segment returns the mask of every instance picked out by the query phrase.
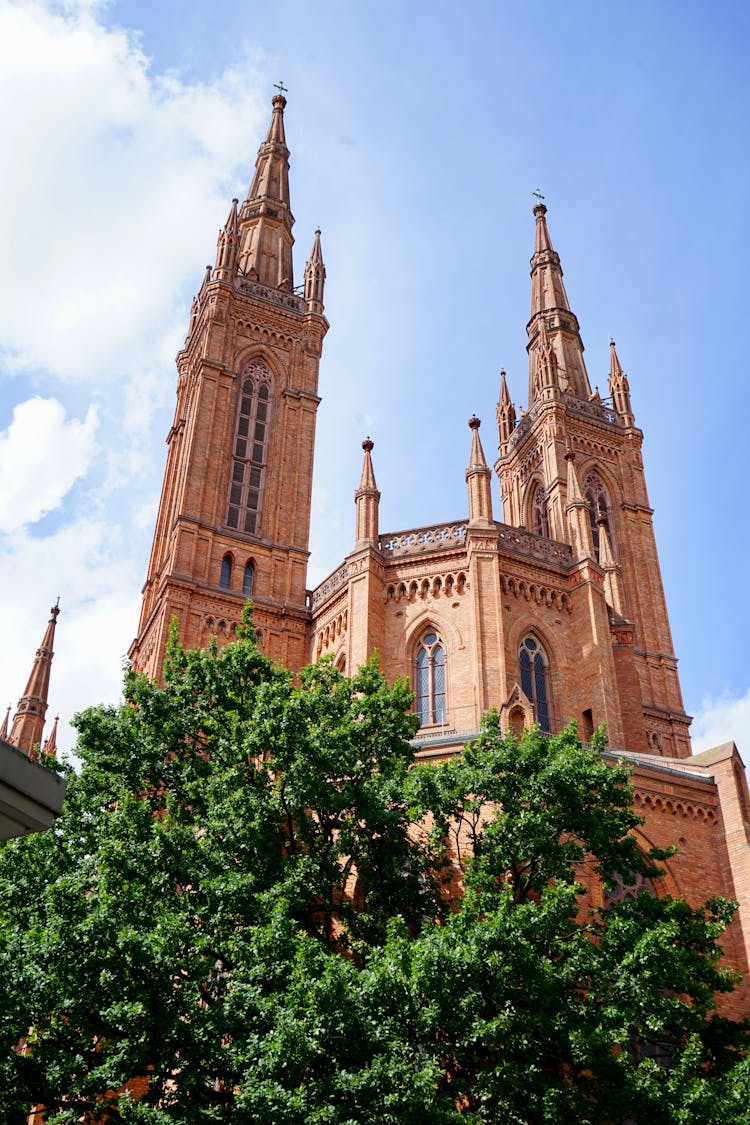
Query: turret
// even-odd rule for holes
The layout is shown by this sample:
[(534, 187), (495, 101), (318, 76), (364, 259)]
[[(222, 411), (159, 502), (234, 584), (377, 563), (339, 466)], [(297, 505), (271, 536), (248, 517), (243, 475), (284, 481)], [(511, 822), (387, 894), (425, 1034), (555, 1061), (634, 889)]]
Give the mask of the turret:
[(45, 717), (48, 704), (48, 693), (56, 623), (59, 612), (59, 600), (50, 610), (51, 615), (41, 645), (37, 651), (25, 691), (19, 701), (17, 710), (13, 720), (9, 741), (31, 757), (37, 757), (36, 748), (41, 744)]
[(474, 415), (469, 420), (468, 424), (472, 432), (470, 459), (465, 478), (468, 486), (469, 514), (469, 525), (488, 526), (492, 523), (491, 472), (487, 465), (479, 434), (480, 419)]
[(614, 340), (610, 340), (610, 356), (609, 391), (612, 398), (613, 407), (620, 417), (620, 420), (624, 426), (631, 427), (635, 424), (631, 404), (629, 383), (627, 377), (623, 371), (618, 357)]
[(372, 462), (371, 454), (374, 444), (368, 436), (361, 444), (364, 452), (362, 470), (358, 489), (355, 493), (356, 515), (356, 547), (369, 545), (377, 548), (379, 531), (379, 503), (381, 495), (377, 488)]
[(240, 269), (245, 276), (271, 287), (291, 290), (293, 286), (292, 248), (294, 240), (292, 234), (294, 219), (290, 207), (289, 182), (289, 151), (286, 144), (283, 112), (287, 103), (282, 93), (272, 99), (273, 112), (267, 135), (258, 152), (253, 179), (247, 197), (239, 211)]
[(322, 253), (320, 238), (321, 232), (318, 227), (315, 232), (313, 245), (309, 260), (306, 264), (304, 274), (304, 296), (308, 312), (322, 314), (324, 310), (323, 298), (326, 273)]
[[(536, 223), (534, 251), (531, 260), (531, 315), (527, 326), (529, 362), (529, 407), (541, 396), (543, 387), (555, 386), (559, 390), (589, 399), (591, 392), (583, 356), (584, 349), (580, 335), (578, 322), (570, 307), (563, 281), (563, 273), (559, 257), (552, 244), (546, 222), (546, 206), (540, 202), (534, 208)], [(538, 370), (541, 364), (546, 382), (540, 381)], [(554, 370), (550, 370), (551, 354), (554, 354)]]

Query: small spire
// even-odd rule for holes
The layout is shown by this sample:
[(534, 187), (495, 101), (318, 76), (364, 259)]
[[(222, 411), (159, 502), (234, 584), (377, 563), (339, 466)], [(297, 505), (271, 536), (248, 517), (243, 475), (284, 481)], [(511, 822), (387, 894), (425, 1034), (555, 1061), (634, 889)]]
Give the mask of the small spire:
[(8, 742), (9, 723), (9, 719), (12, 706), (8, 705), (5, 717), (1, 727), (0, 725), (0, 738)]
[(498, 440), (501, 457), (505, 453), (508, 440), (516, 425), (516, 413), (510, 398), (507, 383), (506, 373), (503, 368), (500, 373), (500, 389), (496, 413), (498, 428)]
[(601, 516), (597, 519), (599, 542), (599, 562), (604, 572), (604, 585), (605, 599), (618, 617), (624, 617), (624, 602), (620, 569), (614, 558), (607, 528), (607, 522), (605, 517)]
[(315, 230), (313, 245), (309, 259), (305, 266), (304, 279), (304, 294), (308, 312), (322, 314), (324, 309), (323, 298), (326, 273), (322, 252), (320, 227)]
[(629, 382), (623, 370), (617, 353), (614, 339), (610, 339), (610, 364), (608, 384), (614, 408), (617, 412), (623, 425), (630, 427), (634, 426), (635, 422), (631, 403)]
[(369, 436), (361, 443), (364, 454), (359, 486), (355, 493), (356, 517), (356, 546), (368, 545), (377, 547), (379, 531), (379, 503), (381, 495), (377, 488), (371, 454), (374, 447), (374, 443)]
[(480, 420), (475, 414), (467, 421), (472, 434), (469, 466), (466, 471), (465, 478), (468, 486), (469, 520), (470, 525), (490, 527), (492, 521), (491, 474), (487, 465), (479, 433)]
[(51, 731), (44, 743), (43, 748), (44, 753), (52, 756), (56, 756), (57, 748), (57, 735), (59, 719), (59, 715), (56, 714)]
[(41, 645), (37, 650), (29, 679), (13, 720), (9, 741), (31, 757), (36, 757), (36, 747), (40, 746), (48, 702), (48, 693), (52, 658), (54, 654), (54, 641), (56, 622), (59, 611), (59, 596), (56, 603), (50, 610), (50, 616)]
[(219, 233), (214, 276), (215, 280), (231, 280), (236, 272), (239, 247), (238, 220), (238, 198), (233, 198), (225, 225)]

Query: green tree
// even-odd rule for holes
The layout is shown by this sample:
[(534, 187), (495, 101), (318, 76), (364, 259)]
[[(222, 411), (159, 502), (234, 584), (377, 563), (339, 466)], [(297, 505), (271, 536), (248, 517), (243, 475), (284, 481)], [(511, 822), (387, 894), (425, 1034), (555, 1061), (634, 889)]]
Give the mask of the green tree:
[(11, 1125), (41, 1103), (48, 1122), (92, 1121), (368, 1125), (468, 1122), (749, 1122), (745, 1029), (716, 1017), (712, 996), (735, 983), (719, 961), (716, 940), (731, 917), (732, 905), (713, 901), (700, 910), (648, 893), (604, 911), (589, 906), (582, 881), (632, 873), (657, 880), (660, 854), (645, 855), (635, 846), (629, 777), (567, 731), (557, 738), (503, 736), (493, 714), (465, 754), (439, 766), (416, 765), (409, 741), (416, 725), (406, 684), (388, 685), (374, 663), (347, 679), (326, 662), (304, 671), (297, 682), (260, 654), (250, 626), (236, 645), (187, 653), (171, 644), (162, 687), (129, 674), (123, 707), (91, 709), (78, 717), (80, 774), (71, 776), (64, 813), (52, 830), (0, 848), (0, 1108)]

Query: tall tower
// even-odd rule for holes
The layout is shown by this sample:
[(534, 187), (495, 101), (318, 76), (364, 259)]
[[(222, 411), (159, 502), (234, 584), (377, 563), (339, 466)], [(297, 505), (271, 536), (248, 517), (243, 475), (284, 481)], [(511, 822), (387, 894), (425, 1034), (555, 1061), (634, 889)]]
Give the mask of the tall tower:
[(289, 157), (284, 128), (285, 98), (280, 94), (272, 99), (273, 111), (267, 135), (258, 152), (252, 184), (241, 207), (235, 199), (219, 237), (214, 268), (208, 268), (192, 307), (187, 340), (177, 357), (178, 379), (175, 419), (167, 437), (168, 455), (138, 632), (129, 654), (135, 669), (159, 677), (171, 620), (177, 618), (180, 640), (188, 647), (200, 647), (214, 634), (220, 643), (232, 639), (245, 601), (251, 595), (256, 608), (255, 621), (268, 654), (295, 670), (306, 661), (306, 582), (314, 440), (320, 355), (328, 324), (323, 314), (324, 264), (317, 230), (300, 293), (293, 287), (293, 221), (289, 193)]
[(527, 411), (517, 424), (503, 375), (498, 406), (499, 456), (496, 464), (506, 523), (571, 545), (580, 573), (603, 590), (608, 609), (611, 641), (630, 746), (682, 757), (690, 753), (689, 720), (684, 711), (668, 619), (641, 454), (643, 434), (635, 425), (628, 384), (613, 342), (610, 346), (609, 401), (603, 402), (597, 390), (591, 391), (578, 323), (568, 301), (559, 257), (552, 244), (546, 222), (546, 207), (541, 202), (534, 208), (536, 231), (531, 267), (531, 315), (527, 326), (529, 366)]
[[(54, 638), (57, 619), (59, 612), (59, 601), (50, 610), (51, 615), (40, 646), (36, 652), (30, 675), (24, 693), (19, 700), (18, 707), (13, 720), (8, 741), (33, 758), (37, 758), (37, 750), (41, 743), (48, 703), (48, 694), (52, 659), (54, 654)], [(53, 752), (56, 748), (56, 737), (52, 737), (52, 741), (45, 745), (45, 749)]]

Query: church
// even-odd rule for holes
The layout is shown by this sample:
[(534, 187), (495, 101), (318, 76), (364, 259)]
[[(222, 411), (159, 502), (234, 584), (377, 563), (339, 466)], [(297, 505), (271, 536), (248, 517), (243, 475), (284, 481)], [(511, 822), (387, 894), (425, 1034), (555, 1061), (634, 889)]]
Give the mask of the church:
[[(352, 672), (376, 651), (388, 680), (404, 675), (411, 684), (421, 725), (414, 744), (421, 759), (434, 760), (459, 752), (490, 708), (498, 709), (503, 726), (517, 731), (534, 724), (553, 734), (574, 718), (584, 742), (605, 722), (611, 757), (631, 763), (643, 846), (677, 847), (652, 891), (682, 896), (695, 906), (714, 894), (738, 900), (741, 906), (722, 943), (727, 959), (749, 982), (720, 1002), (724, 1014), (750, 1017), (750, 801), (743, 763), (733, 742), (693, 756), (668, 618), (631, 390), (614, 342), (610, 343), (608, 397), (591, 390), (578, 321), (571, 307), (541, 199), (534, 208), (527, 408), (517, 415), (501, 372), (497, 406), (497, 458), (488, 463), (478, 417), (467, 420), (466, 513), (439, 524), (381, 531), (374, 442), (365, 438), (351, 537), (334, 572), (311, 591), (306, 581), (319, 366), (328, 324), (324, 311), (325, 270), (319, 230), (315, 232), (301, 285), (295, 285), (284, 95), (277, 95), (246, 200), (233, 200), (215, 254), (193, 302), (187, 338), (177, 357), (177, 400), (138, 629), (128, 656), (136, 670), (159, 677), (171, 620), (176, 617), (181, 642), (188, 648), (232, 641), (250, 596), (262, 650), (294, 671), (327, 655), (343, 672)], [(27, 690), (7, 741), (30, 751), (41, 742), (46, 696), (30, 711)], [(503, 520), (492, 508), (492, 471), (499, 481)], [(42, 644), (51, 661), (52, 636)], [(621, 898), (636, 891), (623, 883)]]

